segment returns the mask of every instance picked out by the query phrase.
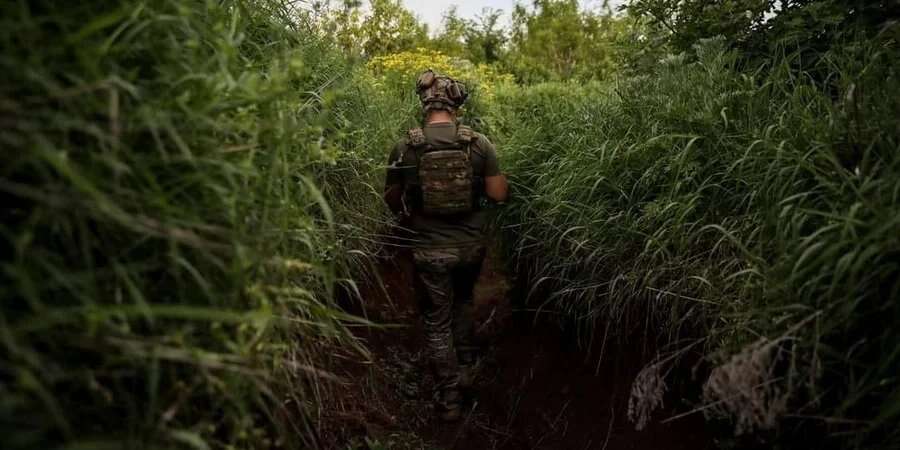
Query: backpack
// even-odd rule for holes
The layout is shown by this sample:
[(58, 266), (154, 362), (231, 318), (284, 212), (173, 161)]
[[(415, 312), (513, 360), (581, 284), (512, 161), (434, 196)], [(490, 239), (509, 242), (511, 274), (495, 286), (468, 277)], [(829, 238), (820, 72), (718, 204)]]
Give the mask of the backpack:
[(444, 216), (473, 212), (475, 204), (474, 171), (471, 160), (471, 145), (473, 138), (473, 130), (464, 126), (458, 126), (456, 142), (444, 145), (427, 145), (422, 128), (409, 129), (409, 147), (416, 152), (416, 170), (421, 194), (420, 209), (425, 215)]

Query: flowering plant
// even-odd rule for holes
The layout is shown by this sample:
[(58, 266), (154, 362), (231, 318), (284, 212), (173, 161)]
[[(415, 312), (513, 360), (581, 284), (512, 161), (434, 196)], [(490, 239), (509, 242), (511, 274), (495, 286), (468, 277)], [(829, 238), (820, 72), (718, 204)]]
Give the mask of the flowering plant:
[(439, 51), (425, 48), (418, 48), (411, 51), (405, 51), (372, 58), (367, 64), (368, 69), (382, 86), (393, 85), (397, 83), (407, 86), (411, 86), (416, 77), (422, 72), (429, 68), (458, 80), (466, 84), (470, 91), (484, 100), (490, 101), (499, 85), (513, 82), (512, 75), (499, 72), (494, 67), (484, 64), (474, 64), (466, 59), (451, 57)]

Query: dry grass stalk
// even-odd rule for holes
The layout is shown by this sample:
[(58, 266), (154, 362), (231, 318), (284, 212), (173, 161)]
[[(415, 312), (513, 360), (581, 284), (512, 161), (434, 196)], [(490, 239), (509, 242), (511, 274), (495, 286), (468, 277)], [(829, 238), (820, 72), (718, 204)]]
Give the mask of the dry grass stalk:
[(637, 430), (642, 430), (648, 425), (653, 412), (663, 406), (663, 398), (667, 388), (666, 384), (664, 380), (665, 374), (660, 372), (665, 361), (661, 361), (647, 366), (641, 370), (633, 382), (628, 407), (628, 417), (630, 421), (634, 423)]
[(788, 369), (788, 376), (784, 377), (776, 375), (776, 367), (784, 348), (781, 344), (787, 339), (781, 338), (771, 341), (763, 337), (731, 357), (729, 361), (715, 368), (705, 384), (703, 393), (704, 399), (710, 406), (703, 411), (707, 417), (732, 417), (735, 422), (735, 433), (739, 435), (757, 430), (773, 429), (777, 424), (778, 420), (787, 410), (788, 402), (794, 391), (794, 386), (792, 374), (794, 370), (793, 363)]

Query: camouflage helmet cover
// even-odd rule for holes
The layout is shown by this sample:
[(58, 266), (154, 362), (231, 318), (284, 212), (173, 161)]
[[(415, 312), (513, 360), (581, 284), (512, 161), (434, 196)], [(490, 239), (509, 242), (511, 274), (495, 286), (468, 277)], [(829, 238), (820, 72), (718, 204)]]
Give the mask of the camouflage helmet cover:
[(422, 103), (424, 111), (439, 109), (443, 109), (452, 112), (459, 108), (465, 101), (468, 95), (464, 84), (444, 75), (437, 74), (433, 70), (428, 69), (419, 76), (416, 83), (416, 91)]

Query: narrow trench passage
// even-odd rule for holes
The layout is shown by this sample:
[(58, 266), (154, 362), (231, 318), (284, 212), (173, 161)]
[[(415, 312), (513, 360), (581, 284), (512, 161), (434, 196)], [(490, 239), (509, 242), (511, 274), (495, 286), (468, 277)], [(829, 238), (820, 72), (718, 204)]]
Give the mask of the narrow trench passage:
[(714, 448), (701, 416), (696, 414), (663, 424), (662, 420), (675, 414), (671, 408), (658, 411), (645, 429), (637, 432), (627, 417), (628, 397), (632, 380), (643, 365), (639, 351), (626, 348), (606, 348), (603, 360), (588, 356), (555, 323), (535, 317), (533, 313), (514, 310), (509, 299), (510, 286), (496, 259), (489, 255), (475, 292), (475, 312), (479, 339), (485, 348), (475, 384), (477, 394), (467, 405), (461, 422), (447, 425), (434, 418), (430, 397), (432, 381), (422, 346), (422, 330), (412, 287), (412, 268), (409, 256), (401, 253), (378, 267), (384, 288), (371, 287), (363, 290), (363, 313), (376, 322), (406, 325), (398, 328), (360, 331), (359, 336), (372, 352), (372, 360), (361, 364), (343, 364), (337, 374), (353, 381), (339, 390), (342, 423), (329, 436), (338, 448), (361, 448), (382, 449), (631, 449), (697, 449)]

